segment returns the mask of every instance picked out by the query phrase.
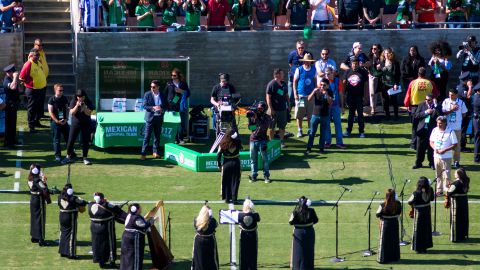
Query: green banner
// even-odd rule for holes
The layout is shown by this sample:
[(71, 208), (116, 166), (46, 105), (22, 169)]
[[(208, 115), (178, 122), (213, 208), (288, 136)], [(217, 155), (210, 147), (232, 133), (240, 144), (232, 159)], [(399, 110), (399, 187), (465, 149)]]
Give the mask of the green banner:
[(187, 73), (187, 61), (149, 61), (145, 60), (143, 64), (144, 64), (144, 85), (149, 89), (150, 84), (152, 80), (158, 80), (160, 83), (160, 90), (163, 91), (167, 81), (171, 79), (171, 72), (174, 68), (178, 68), (181, 72), (186, 80), (187, 79), (185, 76)]

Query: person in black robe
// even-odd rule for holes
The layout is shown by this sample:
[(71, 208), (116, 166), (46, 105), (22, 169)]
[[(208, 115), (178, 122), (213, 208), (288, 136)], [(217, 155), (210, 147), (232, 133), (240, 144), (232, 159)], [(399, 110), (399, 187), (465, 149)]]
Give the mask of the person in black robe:
[(59, 252), (62, 257), (67, 257), (70, 259), (78, 259), (78, 256), (76, 255), (77, 237), (77, 226), (79, 207), (81, 212), (84, 211), (85, 207), (88, 202), (74, 195), (73, 194), (73, 188), (71, 184), (66, 184), (63, 189), (58, 199), (58, 205), (60, 209), (59, 217), (60, 227), (60, 231)]
[(41, 170), (41, 166), (37, 164), (33, 164), (30, 166), (30, 170), (27, 183), (30, 189), (31, 198), (30, 201), (30, 226), (31, 243), (37, 243), (41, 246), (49, 245), (45, 241), (45, 227), (46, 213), (47, 195), (49, 197), (49, 193), (47, 183), (47, 179)]
[(426, 253), (428, 248), (433, 247), (432, 234), (431, 209), (430, 202), (434, 200), (435, 195), (432, 187), (431, 187), (427, 178), (422, 176), (417, 183), (417, 187), (407, 202), (413, 207), (414, 211), (413, 215), (414, 221), (413, 234), (412, 249), (418, 253)]
[(243, 208), (243, 212), (238, 214), (238, 219), (240, 230), (240, 270), (257, 270), (258, 245), (257, 224), (260, 220), (259, 214), (254, 211), (254, 205), (252, 201), (248, 198), (244, 201)]
[(108, 263), (110, 267), (115, 267), (115, 261), (117, 257), (116, 250), (115, 218), (116, 220), (125, 222), (123, 215), (127, 215), (121, 208), (110, 203), (106, 200), (103, 193), (97, 192), (94, 195), (94, 201), (88, 204), (88, 211), (91, 222), (90, 228), (92, 241), (93, 261), (95, 263), (99, 263), (101, 268), (106, 268)]
[(380, 231), (379, 241), (377, 261), (380, 263), (385, 263), (394, 262), (400, 260), (399, 230), (399, 225), (398, 218), (402, 211), (401, 204), (395, 197), (395, 191), (392, 189), (388, 189), (386, 193), (385, 201), (381, 203), (375, 215), (380, 219), (379, 233)]
[[(241, 168), (239, 156), (239, 153), (242, 148), (241, 142), (238, 138), (238, 133), (233, 130), (231, 130), (226, 133), (219, 146), (219, 150), (217, 156), (218, 167), (220, 168), (222, 181), (221, 184), (222, 198), (226, 203), (237, 200), (238, 191), (240, 182), (241, 172)], [(222, 155), (223, 157), (223, 164), (222, 161)]]
[(145, 244), (145, 235), (150, 229), (151, 224), (153, 223), (153, 219), (147, 222), (141, 215), (141, 207), (137, 202), (129, 206), (128, 214), (125, 221), (125, 229), (122, 237), (121, 250), (121, 259), (120, 270), (138, 270), (143, 269), (143, 264)]
[(469, 190), (470, 179), (462, 167), (455, 172), (455, 176), (456, 180), (451, 184), (447, 192), (446, 203), (445, 207), (450, 208), (450, 240), (453, 242), (465, 241), (468, 237), (469, 225), (469, 217), (468, 198), (467, 194)]
[(215, 230), (218, 225), (217, 221), (212, 215), (212, 210), (208, 205), (204, 205), (201, 209), (198, 215), (194, 220), (194, 226), (196, 233), (194, 240), (192, 265), (191, 268), (193, 270), (219, 270), (219, 264), (217, 247), (215, 235)]
[(318, 222), (318, 218), (314, 209), (308, 207), (311, 205), (311, 201), (304, 196), (303, 196), (298, 199), (298, 203), (291, 215), (289, 223), (294, 226), (293, 237), (291, 261), (291, 270), (314, 270), (314, 256), (315, 236), (315, 232), (313, 225)]

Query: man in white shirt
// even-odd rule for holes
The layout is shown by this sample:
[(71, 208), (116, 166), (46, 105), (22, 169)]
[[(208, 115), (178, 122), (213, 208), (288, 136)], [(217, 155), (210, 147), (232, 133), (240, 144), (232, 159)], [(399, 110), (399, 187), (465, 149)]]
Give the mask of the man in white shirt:
[(447, 127), (447, 117), (443, 116), (439, 116), (437, 119), (437, 127), (433, 129), (433, 130), (430, 136), (430, 146), (434, 151), (434, 162), (436, 173), (437, 185), (436, 189), (437, 191), (437, 195), (442, 195), (444, 190), (448, 190), (448, 186), (451, 181), (451, 174), (452, 150), (456, 148), (458, 144), (457, 138), (454, 131), (451, 128)]
[(325, 77), (325, 73), (327, 68), (330, 67), (334, 72), (336, 77), (337, 73), (337, 67), (336, 63), (333, 59), (329, 58), (329, 49), (324, 47), (321, 51), (321, 57), (317, 62), (316, 60), (315, 66), (317, 73), (317, 81), (320, 81), (321, 78)]
[[(462, 100), (458, 98), (458, 90), (453, 88), (449, 89), (449, 98), (445, 99), (442, 104), (442, 110), (444, 114), (447, 118), (447, 127), (453, 130), (457, 138), (461, 138), (462, 126), (462, 121), (466, 114), (468, 110), (465, 104)], [(454, 162), (454, 166), (456, 169), (460, 168), (460, 162), (461, 144), (459, 143), (455, 149), (454, 147), (454, 152), (453, 156)]]

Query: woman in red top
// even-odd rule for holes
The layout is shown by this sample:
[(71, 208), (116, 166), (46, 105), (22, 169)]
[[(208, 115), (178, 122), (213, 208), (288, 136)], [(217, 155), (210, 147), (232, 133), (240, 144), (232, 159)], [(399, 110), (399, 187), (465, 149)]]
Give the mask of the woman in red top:
[(432, 28), (436, 26), (434, 25), (427, 24), (430, 23), (435, 22), (435, 19), (434, 12), (437, 7), (436, 1), (434, 0), (417, 0), (415, 7), (415, 12), (417, 15), (417, 21), (420, 25), (419, 24), (418, 28)]

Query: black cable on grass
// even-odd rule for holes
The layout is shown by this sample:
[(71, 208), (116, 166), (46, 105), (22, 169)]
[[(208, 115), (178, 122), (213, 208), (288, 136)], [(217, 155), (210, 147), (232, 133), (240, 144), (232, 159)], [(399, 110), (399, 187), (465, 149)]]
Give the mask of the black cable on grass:
[(380, 124), (380, 132), (379, 130), (381, 142), (385, 150), (385, 154), (387, 162), (388, 167), (388, 171), (390, 178), (391, 184), (394, 190), (396, 190), (396, 185), (393, 173), (392, 163), (389, 156), (389, 151), (386, 144), (385, 145), (384, 135), (386, 134), (382, 126)]

